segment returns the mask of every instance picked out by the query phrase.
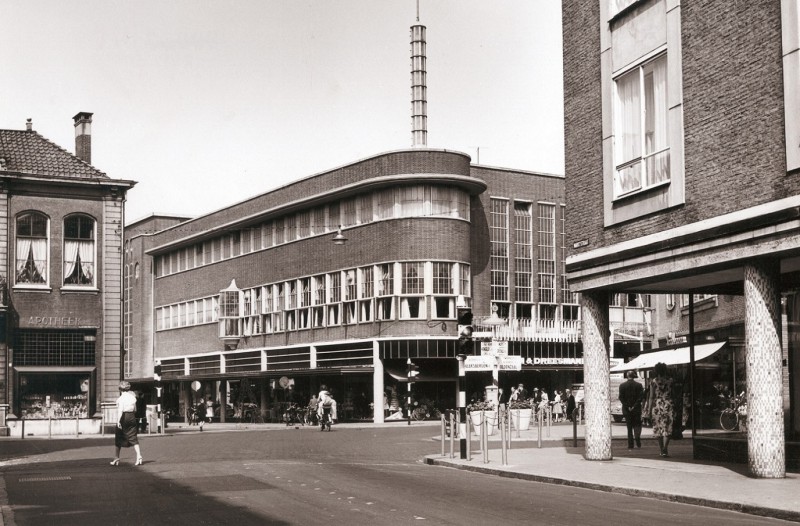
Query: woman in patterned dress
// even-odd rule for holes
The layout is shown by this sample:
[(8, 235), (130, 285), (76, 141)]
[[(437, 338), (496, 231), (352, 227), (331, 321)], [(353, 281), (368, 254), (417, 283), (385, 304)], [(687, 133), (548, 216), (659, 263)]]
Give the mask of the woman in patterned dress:
[(668, 457), (668, 446), (673, 426), (674, 411), (672, 399), (672, 392), (673, 380), (667, 376), (667, 368), (666, 364), (660, 362), (655, 365), (655, 378), (651, 379), (648, 401), (648, 414), (650, 414), (653, 427), (653, 433), (658, 439), (662, 457)]

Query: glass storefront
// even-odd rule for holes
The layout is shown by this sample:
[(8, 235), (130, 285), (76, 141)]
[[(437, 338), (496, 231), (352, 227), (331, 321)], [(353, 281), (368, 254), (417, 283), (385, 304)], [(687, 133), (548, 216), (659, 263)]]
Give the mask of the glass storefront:
[(23, 372), (18, 374), (20, 418), (27, 419), (68, 418), (87, 418), (89, 414), (91, 387), (91, 375), (87, 372), (51, 372)]
[(93, 415), (96, 403), (94, 389), (96, 354), (96, 329), (17, 329), (14, 334), (13, 362), (16, 381), (13, 409), (15, 414), (25, 419), (72, 418), (87, 418)]

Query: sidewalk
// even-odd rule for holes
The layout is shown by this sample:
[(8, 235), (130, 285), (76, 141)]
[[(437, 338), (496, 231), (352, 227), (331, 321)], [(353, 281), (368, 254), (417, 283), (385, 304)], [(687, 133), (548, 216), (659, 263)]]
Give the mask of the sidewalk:
[(783, 479), (756, 479), (748, 476), (748, 465), (710, 462), (692, 460), (692, 437), (671, 441), (669, 446), (670, 458), (660, 458), (658, 445), (648, 429), (643, 430), (642, 449), (628, 450), (625, 426), (612, 426), (612, 461), (590, 461), (585, 459), (584, 426), (577, 427), (578, 447), (573, 446), (573, 425), (558, 424), (542, 430), (542, 445), (540, 449), (538, 429), (512, 432), (511, 448), (507, 452), (507, 464), (503, 466), (500, 434), (490, 436), (486, 463), (476, 435), (472, 437), (471, 460), (460, 459), (459, 440), (454, 441), (454, 458), (450, 457), (450, 438), (445, 438), (445, 455), (435, 454), (426, 456), (425, 461), (429, 464), (512, 478), (564, 485), (724, 509), (750, 514), (800, 522), (800, 473), (790, 473)]

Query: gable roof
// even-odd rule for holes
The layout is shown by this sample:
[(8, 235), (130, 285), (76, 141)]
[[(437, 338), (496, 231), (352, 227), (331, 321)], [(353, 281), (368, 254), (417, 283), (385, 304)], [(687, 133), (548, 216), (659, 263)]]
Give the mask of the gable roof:
[(33, 175), (71, 179), (105, 180), (109, 178), (106, 174), (34, 131), (10, 130), (0, 130), (0, 172), (6, 171)]

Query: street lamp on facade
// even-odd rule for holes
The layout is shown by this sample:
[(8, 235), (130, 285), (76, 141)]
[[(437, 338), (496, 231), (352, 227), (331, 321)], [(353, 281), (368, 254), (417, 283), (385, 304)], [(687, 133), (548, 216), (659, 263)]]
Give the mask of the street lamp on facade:
[(344, 245), (348, 239), (348, 238), (343, 235), (341, 225), (339, 225), (337, 233), (333, 238), (333, 243), (337, 245)]

